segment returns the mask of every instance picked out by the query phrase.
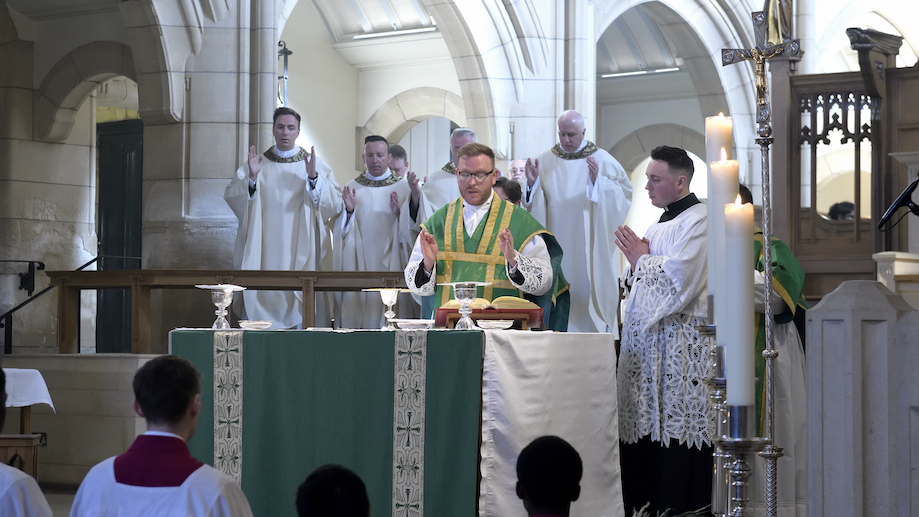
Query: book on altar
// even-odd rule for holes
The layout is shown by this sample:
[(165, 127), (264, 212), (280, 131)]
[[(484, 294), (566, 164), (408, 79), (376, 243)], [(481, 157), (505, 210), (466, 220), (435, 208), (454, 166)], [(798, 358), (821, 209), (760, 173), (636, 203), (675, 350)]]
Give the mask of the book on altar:
[[(526, 299), (513, 296), (501, 296), (490, 302), (483, 298), (477, 298), (469, 305), (472, 310), (478, 309), (482, 310), (487, 309), (539, 309), (538, 305)], [(443, 304), (441, 308), (448, 309), (460, 309), (460, 303), (454, 299), (452, 299)]]

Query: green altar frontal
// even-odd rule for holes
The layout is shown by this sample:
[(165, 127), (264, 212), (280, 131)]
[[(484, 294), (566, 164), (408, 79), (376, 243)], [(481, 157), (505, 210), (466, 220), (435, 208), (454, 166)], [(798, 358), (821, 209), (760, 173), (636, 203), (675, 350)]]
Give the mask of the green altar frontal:
[(304, 331), (175, 330), (170, 333), (170, 352), (188, 359), (201, 371), (201, 415), (198, 430), (189, 443), (192, 455), (239, 481), (255, 515), (294, 516), (296, 489), (310, 471), (326, 463), (342, 464), (356, 472), (366, 484), (373, 516), (474, 515), (477, 507), (483, 348), (484, 337), (482, 331), (362, 331), (340, 332)]

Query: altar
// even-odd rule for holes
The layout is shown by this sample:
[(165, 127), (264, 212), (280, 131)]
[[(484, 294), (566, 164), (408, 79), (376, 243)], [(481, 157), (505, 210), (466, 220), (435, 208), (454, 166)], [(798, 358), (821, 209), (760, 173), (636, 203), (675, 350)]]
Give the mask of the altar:
[(623, 516), (620, 486), (614, 340), (610, 334), (585, 334), (524, 331), (224, 331), (181, 329), (170, 332), (170, 352), (190, 359), (202, 373), (202, 413), (197, 432), (189, 444), (192, 455), (239, 480), (255, 515), (295, 515), (294, 498), (298, 484), (316, 467), (330, 462), (345, 465), (365, 480), (373, 516), (526, 516), (525, 510), (514, 492), (516, 456), (527, 443), (539, 436), (553, 433), (571, 442), (584, 461), (581, 497), (572, 507), (572, 516)]

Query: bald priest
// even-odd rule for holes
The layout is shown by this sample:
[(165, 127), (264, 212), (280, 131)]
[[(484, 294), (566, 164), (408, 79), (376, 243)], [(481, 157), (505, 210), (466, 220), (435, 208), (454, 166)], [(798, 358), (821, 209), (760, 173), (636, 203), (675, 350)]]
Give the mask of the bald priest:
[(425, 296), (434, 294), (422, 309), (422, 317), (431, 317), (436, 306), (441, 306), (450, 299), (451, 292), (443, 283), (470, 281), (489, 282), (479, 294), (490, 300), (503, 296), (525, 297), (544, 309), (543, 321), (547, 328), (560, 331), (567, 330), (569, 304), (568, 285), (561, 270), (562, 250), (554, 236), (523, 209), (496, 196), (493, 191), (496, 175), (494, 153), (489, 147), (478, 143), (468, 143), (456, 152), (457, 166), (456, 179), (461, 197), (434, 212), (423, 224), (405, 271), (405, 279), (409, 288)]

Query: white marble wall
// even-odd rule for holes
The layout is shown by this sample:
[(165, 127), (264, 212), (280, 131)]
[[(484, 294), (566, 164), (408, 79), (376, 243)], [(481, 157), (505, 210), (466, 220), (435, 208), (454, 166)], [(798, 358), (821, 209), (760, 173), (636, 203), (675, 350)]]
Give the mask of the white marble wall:
[(919, 515), (919, 437), (919, 347), (919, 312), (879, 283), (872, 281), (847, 281), (807, 312), (808, 512), (809, 517), (906, 516)]

